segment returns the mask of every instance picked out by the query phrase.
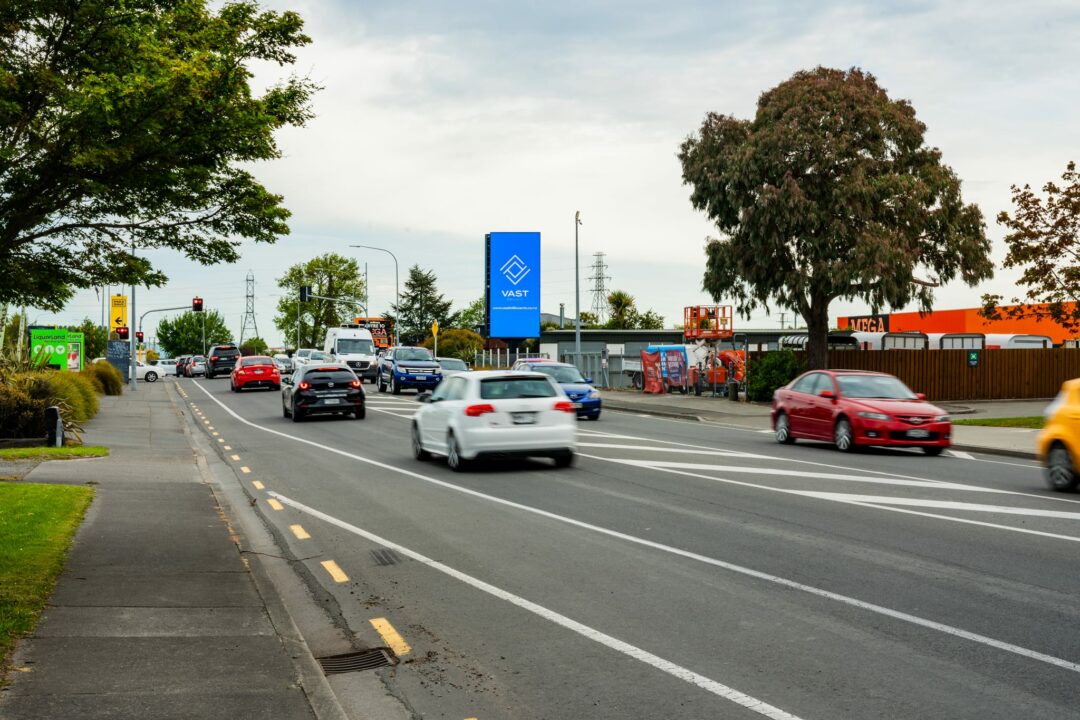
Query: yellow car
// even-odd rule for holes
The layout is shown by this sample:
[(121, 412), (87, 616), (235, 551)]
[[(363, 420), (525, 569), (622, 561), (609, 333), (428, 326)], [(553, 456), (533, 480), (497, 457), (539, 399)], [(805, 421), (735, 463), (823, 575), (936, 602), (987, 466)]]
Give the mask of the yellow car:
[(1065, 381), (1056, 399), (1045, 409), (1046, 424), (1037, 437), (1037, 455), (1046, 468), (1046, 479), (1050, 488), (1057, 491), (1074, 491), (1080, 484), (1080, 471), (1076, 462), (1080, 459), (1080, 379)]

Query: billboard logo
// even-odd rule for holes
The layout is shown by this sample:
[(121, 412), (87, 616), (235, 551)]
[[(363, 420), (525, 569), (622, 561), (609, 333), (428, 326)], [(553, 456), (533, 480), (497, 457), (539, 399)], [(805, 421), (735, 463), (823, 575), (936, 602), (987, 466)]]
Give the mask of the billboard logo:
[(515, 253), (499, 270), (509, 282), (516, 286), (529, 274), (530, 269)]

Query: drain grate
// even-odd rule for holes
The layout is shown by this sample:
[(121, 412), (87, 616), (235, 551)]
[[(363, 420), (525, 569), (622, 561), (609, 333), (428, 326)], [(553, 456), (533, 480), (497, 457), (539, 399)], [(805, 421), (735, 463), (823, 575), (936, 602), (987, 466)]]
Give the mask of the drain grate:
[(365, 671), (382, 667), (397, 665), (397, 659), (383, 649), (371, 649), (373, 650), (358, 651), (324, 657), (316, 658), (326, 675)]
[(381, 566), (386, 566), (399, 564), (402, 559), (394, 550), (384, 548), (370, 551), (372, 556), (377, 564)]

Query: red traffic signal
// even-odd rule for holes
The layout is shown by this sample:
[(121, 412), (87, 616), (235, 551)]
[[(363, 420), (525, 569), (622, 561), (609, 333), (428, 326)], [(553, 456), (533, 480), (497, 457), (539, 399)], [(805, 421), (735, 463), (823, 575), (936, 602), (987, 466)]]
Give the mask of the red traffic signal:
[(118, 339), (123, 340), (129, 339), (129, 328), (125, 326), (120, 326), (116, 328), (116, 332)]
[(194, 297), (192, 301), (192, 311), (197, 312), (203, 312), (203, 299), (200, 297)]
[(140, 330), (135, 332), (137, 341), (141, 343), (143, 341), (144, 337), (144, 332)]

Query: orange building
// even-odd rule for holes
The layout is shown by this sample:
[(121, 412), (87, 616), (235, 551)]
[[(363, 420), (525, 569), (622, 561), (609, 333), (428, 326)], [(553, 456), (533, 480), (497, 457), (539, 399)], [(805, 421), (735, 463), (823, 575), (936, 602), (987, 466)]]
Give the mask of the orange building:
[[(876, 315), (842, 317), (838, 318), (838, 327), (843, 330), (874, 332), (972, 333), (996, 333), (1043, 335), (1051, 337), (1056, 346), (1068, 340), (1077, 338), (1077, 334), (1064, 329), (1048, 317), (1042, 318), (1035, 317), (1019, 319), (1005, 317), (1000, 320), (987, 320), (979, 315), (979, 307), (970, 309), (938, 310), (922, 315), (917, 312), (907, 312)], [(1046, 305), (1031, 305), (1022, 307), (1036, 311), (1045, 310)], [(1071, 311), (1074, 303), (1066, 303), (1066, 310)], [(1018, 306), (1002, 306), (1003, 312)]]

